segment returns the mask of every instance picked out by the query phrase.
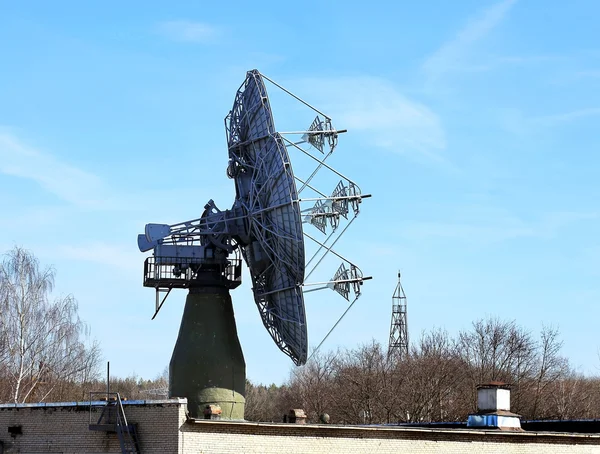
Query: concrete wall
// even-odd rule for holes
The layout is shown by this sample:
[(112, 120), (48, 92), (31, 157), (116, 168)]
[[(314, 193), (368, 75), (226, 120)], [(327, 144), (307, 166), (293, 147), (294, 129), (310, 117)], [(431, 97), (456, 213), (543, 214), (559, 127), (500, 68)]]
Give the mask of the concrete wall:
[[(459, 429), (436, 429), (393, 427), (369, 427), (318, 425), (307, 425), (214, 421), (187, 421), (185, 398), (161, 401), (142, 401), (125, 403), (124, 408), (128, 421), (138, 423), (142, 452), (146, 454), (253, 453), (267, 454), (272, 453), (358, 453), (375, 452), (379, 454), (392, 453), (512, 453), (527, 454), (532, 453), (567, 454), (600, 453), (600, 434), (568, 434), (533, 432), (514, 433)], [(4, 453), (38, 454), (43, 453), (120, 453), (117, 434), (89, 431), (89, 406), (82, 403), (69, 404), (0, 405), (0, 440), (4, 442)], [(13, 438), (8, 433), (8, 426), (22, 426), (23, 434)], [(93, 423), (98, 419), (100, 408), (96, 408), (92, 416)]]

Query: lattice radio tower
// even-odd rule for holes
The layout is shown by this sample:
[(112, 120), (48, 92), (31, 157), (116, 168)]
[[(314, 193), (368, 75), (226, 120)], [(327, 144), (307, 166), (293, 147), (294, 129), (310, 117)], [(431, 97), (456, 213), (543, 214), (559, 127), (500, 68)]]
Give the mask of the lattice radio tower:
[(400, 357), (407, 356), (409, 343), (407, 323), (407, 305), (406, 296), (401, 283), (401, 273), (398, 271), (398, 283), (392, 298), (392, 313), (390, 333), (388, 355), (390, 356), (394, 355)]

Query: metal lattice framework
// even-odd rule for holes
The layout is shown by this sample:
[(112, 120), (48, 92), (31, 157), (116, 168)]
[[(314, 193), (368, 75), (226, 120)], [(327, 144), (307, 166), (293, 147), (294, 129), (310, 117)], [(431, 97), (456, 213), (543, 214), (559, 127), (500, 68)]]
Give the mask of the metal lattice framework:
[(236, 192), (236, 205), (241, 206), (248, 217), (248, 242), (240, 247), (250, 270), (256, 303), (265, 326), (278, 346), (296, 362), (305, 363), (307, 355), (307, 331), (302, 289), (304, 279), (305, 263), (302, 224), (300, 220), (300, 207), (293, 173), (287, 150), (280, 135), (276, 132), (264, 82), (258, 72), (250, 72), (236, 96), (232, 111), (226, 118), (226, 124), (230, 163), (229, 174), (235, 180)]
[[(353, 295), (352, 305), (360, 295), (361, 285), (367, 279), (356, 265), (333, 250), (335, 244), (360, 212), (360, 201), (370, 195), (362, 195), (358, 185), (325, 163), (337, 146), (338, 135), (346, 131), (334, 129), (330, 118), (267, 77), (254, 70), (248, 72), (244, 82), (237, 92), (233, 106), (225, 120), (229, 158), (227, 175), (235, 181), (236, 199), (231, 209), (222, 211), (210, 200), (200, 218), (173, 225), (147, 224), (143, 235), (138, 236), (138, 246), (143, 252), (154, 248), (154, 257), (146, 260), (145, 285), (154, 287), (157, 291), (156, 314), (162, 305), (158, 296), (160, 292), (168, 294), (172, 288), (183, 288), (207, 284), (202, 279), (206, 274), (234, 289), (240, 282), (239, 264), (235, 257), (239, 250), (248, 265), (252, 277), (254, 297), (264, 325), (280, 349), (299, 366), (307, 361), (308, 343), (303, 293), (329, 287), (348, 300)], [(265, 79), (317, 113), (310, 127), (306, 131), (276, 132), (265, 83)], [(330, 281), (310, 283), (305, 282), (329, 253), (343, 260), (341, 265)], [(293, 173), (288, 150), (299, 151), (317, 164), (307, 179), (298, 178)], [(312, 180), (322, 170), (335, 174), (340, 180), (329, 197), (315, 187)], [(323, 242), (303, 231), (303, 222), (315, 227), (327, 237)], [(317, 244), (317, 249), (310, 259), (305, 258), (304, 236)], [(300, 194), (307, 189), (315, 193), (317, 197), (301, 198)], [(287, 136), (301, 134), (301, 141), (292, 141)], [(343, 229), (339, 229), (342, 220), (347, 221)]]
[(400, 357), (405, 357), (408, 355), (409, 347), (407, 320), (407, 303), (406, 296), (401, 283), (401, 274), (398, 272), (398, 283), (392, 298), (392, 317), (391, 321), (388, 356), (394, 355)]

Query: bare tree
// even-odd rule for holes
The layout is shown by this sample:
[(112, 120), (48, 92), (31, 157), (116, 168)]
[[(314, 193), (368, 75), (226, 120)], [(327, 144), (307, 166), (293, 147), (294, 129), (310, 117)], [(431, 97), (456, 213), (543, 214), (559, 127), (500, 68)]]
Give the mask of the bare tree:
[(490, 318), (486, 320), (480, 320), (473, 322), (473, 332), (460, 332), (459, 337), (464, 358), (476, 371), (473, 377), (475, 384), (496, 380), (511, 382), (530, 374), (534, 365), (535, 353), (535, 342), (532, 338), (530, 333), (517, 325), (515, 321), (502, 321), (496, 318)]
[(43, 401), (60, 384), (65, 382), (86, 381), (96, 378), (100, 354), (98, 343), (87, 344), (85, 341), (89, 334), (86, 326), (77, 315), (78, 306), (76, 301), (71, 295), (50, 301), (49, 294), (53, 290), (55, 272), (52, 268), (40, 269), (39, 263), (32, 253), (21, 248), (16, 247), (5, 255), (4, 259), (0, 264), (0, 332), (2, 332), (0, 365), (3, 370), (10, 389), (10, 400), (14, 402), (24, 402), (34, 400)]
[(388, 411), (382, 403), (386, 400), (390, 387), (390, 363), (387, 359), (387, 355), (381, 345), (373, 340), (370, 344), (362, 345), (358, 349), (349, 351), (336, 361), (335, 382), (336, 407), (335, 416), (339, 415), (343, 422), (352, 423), (365, 423), (369, 424), (383, 422), (387, 417)]
[(290, 404), (288, 400), (290, 396), (283, 397), (287, 390), (285, 386), (279, 387), (274, 384), (267, 386), (261, 384), (256, 385), (248, 380), (246, 382), (246, 397), (244, 417), (248, 420), (253, 421), (281, 422), (284, 414), (287, 414), (291, 407), (296, 408), (298, 405)]
[(591, 409), (590, 391), (589, 386), (592, 383), (580, 374), (572, 372), (568, 376), (554, 382), (549, 385), (550, 391), (549, 395), (552, 407), (548, 416), (557, 419), (569, 419), (590, 417)]
[(473, 405), (469, 398), (470, 390), (466, 379), (468, 375), (468, 366), (460, 357), (456, 343), (445, 330), (437, 329), (427, 333), (423, 333), (418, 344), (414, 346), (404, 368), (405, 382), (402, 391), (402, 407), (407, 421), (417, 422), (432, 421), (463, 420)]
[[(544, 326), (538, 338), (515, 322), (490, 318), (475, 321), (471, 330), (461, 332), (455, 339), (441, 329), (427, 331), (404, 358), (386, 357), (380, 344), (375, 342), (318, 359), (293, 373), (290, 381), (279, 395), (291, 407), (302, 407), (314, 418), (323, 411), (329, 413), (333, 421), (353, 424), (362, 423), (422, 422), (439, 421), (464, 421), (468, 414), (476, 410), (476, 385), (494, 380), (503, 381), (512, 385), (511, 408), (525, 418), (546, 418), (598, 417), (600, 401), (600, 379), (585, 377), (572, 371), (568, 361), (560, 355), (561, 345), (558, 329)], [(262, 402), (267, 398), (260, 393)]]
[(309, 420), (316, 422), (321, 414), (332, 411), (339, 396), (335, 389), (333, 380), (336, 370), (338, 354), (334, 352), (330, 352), (325, 354), (317, 353), (313, 355), (306, 365), (296, 369), (292, 372), (292, 376), (285, 392), (285, 396), (290, 408), (294, 407), (303, 408), (307, 413)]
[(558, 328), (550, 326), (543, 326), (538, 347), (538, 359), (536, 367), (535, 375), (530, 387), (529, 392), (531, 403), (527, 411), (528, 416), (533, 419), (539, 418), (549, 413), (548, 404), (551, 400), (549, 394), (549, 388), (551, 384), (565, 380), (570, 374), (570, 368), (567, 360), (559, 354), (562, 347), (562, 341), (559, 340), (559, 332)]

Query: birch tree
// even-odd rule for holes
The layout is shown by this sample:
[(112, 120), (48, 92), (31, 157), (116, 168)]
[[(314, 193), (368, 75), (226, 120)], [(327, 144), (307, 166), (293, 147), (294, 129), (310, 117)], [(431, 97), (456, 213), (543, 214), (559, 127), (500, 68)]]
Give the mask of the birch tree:
[(3, 381), (7, 384), (10, 391), (9, 399), (15, 403), (42, 401), (48, 397), (55, 387), (66, 382), (79, 382), (94, 379), (98, 372), (100, 353), (98, 344), (85, 342), (89, 335), (88, 327), (79, 319), (77, 302), (72, 295), (57, 298), (52, 301), (48, 298), (54, 286), (55, 271), (52, 267), (41, 268), (35, 256), (25, 249), (16, 247), (5, 255), (0, 265), (0, 370), (4, 371)]

